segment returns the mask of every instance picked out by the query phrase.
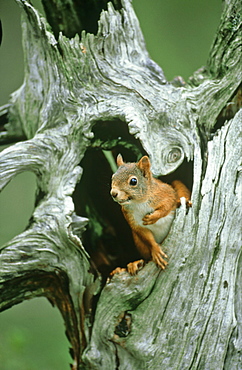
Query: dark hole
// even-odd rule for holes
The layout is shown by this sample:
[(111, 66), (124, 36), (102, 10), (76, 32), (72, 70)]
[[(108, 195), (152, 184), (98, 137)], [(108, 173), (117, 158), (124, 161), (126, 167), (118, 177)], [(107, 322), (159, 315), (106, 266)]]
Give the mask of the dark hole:
[(183, 182), (187, 187), (190, 191), (192, 191), (193, 181), (193, 161), (188, 161), (185, 159), (181, 165), (172, 173), (165, 176), (160, 176), (159, 178), (160, 180), (169, 184), (170, 184), (175, 180), (179, 180)]
[(77, 186), (73, 195), (75, 205), (76, 213), (89, 218), (89, 223), (86, 231), (83, 235), (83, 243), (96, 267), (101, 273), (106, 278), (112, 270), (118, 266), (125, 267), (129, 262), (139, 258), (138, 254), (134, 245), (130, 229), (122, 214), (120, 206), (112, 200), (110, 193), (111, 177), (113, 172), (102, 151), (90, 149), (86, 153), (84, 158), (81, 163), (84, 170), (82, 178), (80, 182)]
[[(73, 197), (77, 215), (83, 216), (89, 218), (89, 223), (87, 229), (83, 235), (83, 243), (96, 267), (101, 273), (106, 278), (112, 270), (118, 267), (125, 267), (128, 263), (141, 258), (136, 249), (133, 240), (130, 228), (123, 216), (120, 205), (114, 202), (110, 194), (112, 173), (116, 170), (112, 166), (105, 151), (108, 151), (109, 156), (115, 164), (117, 156), (120, 152), (126, 162), (136, 162), (141, 156), (146, 154), (141, 145), (138, 139), (131, 135), (128, 130), (127, 124), (118, 119), (110, 121), (99, 121), (93, 127), (94, 138), (91, 143), (92, 147), (87, 150), (83, 159), (80, 164), (83, 169), (83, 174), (80, 182), (76, 187)], [(173, 180), (181, 180), (191, 191), (193, 179), (193, 163), (185, 160), (181, 166), (173, 173), (167, 176), (162, 177), (161, 180), (170, 184)]]
[(91, 143), (92, 147), (105, 150), (111, 150), (116, 159), (117, 154), (122, 153), (123, 157), (127, 159), (127, 161), (137, 161), (138, 158), (145, 154), (146, 154), (139, 140), (129, 133), (127, 124), (119, 119), (118, 118), (108, 121), (97, 121), (94, 125), (92, 130), (94, 134), (94, 137)]
[[(98, 23), (102, 10), (107, 10), (107, 6), (108, 0), (89, 0), (73, 1), (71, 7), (68, 2), (63, 3), (61, 7), (56, 1), (42, 0), (43, 7), (46, 15), (47, 20), (51, 27), (57, 40), (60, 32), (62, 32), (66, 37), (71, 38), (78, 34), (81, 38), (82, 31), (85, 30), (86, 32), (96, 34), (98, 30)], [(121, 0), (111, 0), (115, 10), (120, 10), (122, 7)]]
[(75, 205), (76, 213), (89, 219), (89, 223), (86, 231), (83, 235), (83, 242), (95, 265), (104, 277), (107, 277), (114, 268), (118, 267), (125, 267), (130, 262), (140, 258), (134, 244), (130, 228), (123, 216), (120, 206), (112, 200), (110, 193), (112, 173), (116, 170), (111, 168), (110, 163), (104, 153), (104, 150), (108, 150), (113, 163), (120, 152), (127, 161), (136, 161), (145, 153), (138, 139), (129, 133), (127, 124), (119, 119), (115, 119), (108, 121), (99, 121), (94, 124), (93, 129), (94, 137), (91, 143), (91, 148), (87, 150), (83, 159), (80, 164), (83, 169), (83, 174), (80, 182), (77, 186), (73, 195)]
[(132, 318), (131, 314), (127, 312), (126, 311), (122, 319), (116, 327), (114, 332), (115, 332), (116, 335), (122, 338), (123, 337), (127, 337), (129, 334), (131, 330), (131, 326)]
[(211, 132), (212, 135), (216, 133), (219, 129), (221, 129), (224, 124), (226, 121), (231, 119), (235, 116), (236, 112), (238, 112), (242, 105), (242, 83), (236, 90), (235, 92), (220, 113), (217, 118), (216, 124), (215, 125)]

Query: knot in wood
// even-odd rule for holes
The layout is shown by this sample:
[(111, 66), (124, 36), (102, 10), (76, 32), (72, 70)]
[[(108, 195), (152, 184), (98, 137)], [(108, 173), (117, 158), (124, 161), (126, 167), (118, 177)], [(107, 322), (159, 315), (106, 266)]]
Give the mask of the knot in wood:
[(167, 162), (170, 163), (176, 163), (182, 156), (182, 152), (180, 148), (176, 147), (172, 148), (168, 153), (167, 158)]

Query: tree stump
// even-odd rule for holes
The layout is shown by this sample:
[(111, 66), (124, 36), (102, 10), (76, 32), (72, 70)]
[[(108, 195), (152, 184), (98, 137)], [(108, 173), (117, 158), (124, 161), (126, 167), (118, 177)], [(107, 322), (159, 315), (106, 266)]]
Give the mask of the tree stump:
[[(32, 171), (37, 177), (38, 190), (35, 209), (27, 229), (0, 249), (0, 309), (4, 310), (26, 299), (45, 295), (61, 311), (72, 348), (73, 369), (217, 369), (242, 369), (242, 275), (240, 211), (241, 199), (241, 82), (241, 3), (237, 0), (225, 1), (220, 25), (206, 66), (195, 72), (186, 85), (179, 77), (171, 82), (167, 81), (161, 68), (149, 57), (141, 31), (130, 0), (99, 1), (43, 1), (49, 23), (25, 0), (17, 0), (23, 11), (22, 25), (25, 60), (25, 79), (20, 89), (13, 93), (8, 104), (0, 109), (1, 122), (0, 143), (15, 143), (0, 153), (0, 190), (14, 177), (24, 171)], [(150, 156), (153, 174), (169, 181), (174, 178), (183, 179), (191, 189), (193, 206), (187, 213), (184, 204), (178, 209), (170, 233), (162, 246), (169, 257), (169, 267), (163, 272), (151, 261), (133, 277), (124, 271), (110, 279), (107, 274), (115, 267), (122, 266), (137, 257), (130, 233), (118, 207), (109, 197), (109, 186), (115, 155), (120, 152), (130, 162), (145, 154)], [(94, 8), (90, 14), (87, 9), (90, 3)]]

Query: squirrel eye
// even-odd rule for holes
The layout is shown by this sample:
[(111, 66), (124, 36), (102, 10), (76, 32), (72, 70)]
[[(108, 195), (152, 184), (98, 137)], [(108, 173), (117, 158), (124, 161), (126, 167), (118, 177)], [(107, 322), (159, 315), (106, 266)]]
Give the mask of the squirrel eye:
[(138, 183), (137, 178), (133, 177), (132, 177), (129, 182), (130, 185), (133, 186), (137, 185), (137, 181)]

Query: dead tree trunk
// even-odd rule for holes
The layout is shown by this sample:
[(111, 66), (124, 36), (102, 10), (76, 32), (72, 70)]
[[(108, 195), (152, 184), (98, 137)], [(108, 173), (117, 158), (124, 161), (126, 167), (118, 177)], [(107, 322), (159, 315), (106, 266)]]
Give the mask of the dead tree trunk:
[[(240, 208), (238, 203), (241, 199), (240, 148), (241, 110), (239, 111), (241, 71), (241, 22), (240, 18), (241, 2), (237, 0), (226, 0), (219, 28), (206, 66), (195, 73), (185, 85), (177, 79), (171, 83), (167, 82), (160, 67), (150, 59), (130, 0), (96, 1), (42, 1), (54, 32), (28, 1), (17, 0), (23, 10), (23, 33), (25, 60), (25, 80), (21, 88), (12, 94), (9, 104), (1, 108), (1, 125), (6, 124), (0, 134), (1, 143), (16, 142), (0, 153), (0, 186), (1, 190), (16, 175), (27, 170), (36, 173), (38, 185), (36, 207), (27, 229), (0, 249), (0, 309), (4, 310), (26, 299), (43, 295), (57, 305), (63, 316), (73, 355), (73, 369), (211, 369), (242, 369), (242, 276)], [(104, 278), (113, 267), (130, 262), (135, 256), (131, 237), (124, 232), (125, 222), (110, 198), (108, 185), (112, 170), (102, 151), (121, 152), (126, 160), (135, 160), (145, 152), (150, 156), (155, 176), (182, 177), (192, 189), (193, 208), (187, 214), (183, 206), (178, 210), (172, 229), (164, 244), (169, 257), (169, 267), (163, 272), (150, 261), (134, 278), (124, 271), (106, 282)]]

